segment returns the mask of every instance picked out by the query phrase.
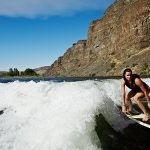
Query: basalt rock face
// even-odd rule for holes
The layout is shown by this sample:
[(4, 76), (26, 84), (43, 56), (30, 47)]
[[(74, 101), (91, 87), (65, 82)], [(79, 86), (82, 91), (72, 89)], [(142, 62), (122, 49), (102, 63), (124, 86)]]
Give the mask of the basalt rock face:
[(124, 68), (128, 67), (132, 68), (134, 72), (145, 74), (150, 74), (150, 0), (118, 0), (112, 5), (107, 9), (104, 15), (101, 19), (93, 21), (91, 23), (88, 30), (88, 36), (87, 40), (80, 40), (67, 50), (66, 53), (52, 64), (45, 74), (47, 76), (106, 76), (121, 75)]
[(42, 76), (46, 73), (49, 68), (49, 66), (45, 66), (43, 67), (35, 68), (34, 70), (37, 74)]

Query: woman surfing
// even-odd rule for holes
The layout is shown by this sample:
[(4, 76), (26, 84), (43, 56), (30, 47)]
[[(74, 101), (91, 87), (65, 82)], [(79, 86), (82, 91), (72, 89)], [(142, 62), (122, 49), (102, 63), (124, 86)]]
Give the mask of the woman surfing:
[[(121, 83), (122, 102), (122, 112), (132, 112), (132, 104), (131, 99), (133, 99), (137, 104), (144, 114), (143, 121), (148, 121), (150, 117), (149, 116), (149, 115), (141, 101), (141, 99), (145, 97), (147, 101), (149, 109), (150, 107), (150, 99), (149, 95), (150, 91), (150, 87), (144, 82), (141, 80), (140, 76), (136, 74), (132, 74), (132, 70), (129, 68), (128, 68), (124, 70), (123, 75), (123, 79)], [(126, 86), (132, 90), (130, 92), (126, 94), (125, 87)], [(126, 107), (126, 103), (127, 101), (127, 105)]]

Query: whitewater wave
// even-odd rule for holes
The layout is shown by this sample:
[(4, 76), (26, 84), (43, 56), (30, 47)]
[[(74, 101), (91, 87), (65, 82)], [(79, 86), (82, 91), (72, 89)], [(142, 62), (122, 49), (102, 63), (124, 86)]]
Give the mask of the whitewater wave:
[[(27, 82), (21, 82), (17, 81), (10, 83), (0, 83), (0, 106), (1, 110), (5, 109), (3, 114), (0, 117), (0, 149), (3, 150), (63, 150), (97, 150), (102, 149), (101, 146), (100, 140), (99, 140), (95, 130), (95, 116), (102, 113), (110, 125), (116, 130), (120, 130), (126, 126), (131, 122), (123, 120), (116, 106), (121, 104), (120, 93), (120, 80), (104, 80), (102, 81), (89, 81), (67, 82), (60, 82), (60, 83), (49, 81), (42, 81), (37, 83), (33, 81)], [(144, 79), (147, 83), (148, 79)]]

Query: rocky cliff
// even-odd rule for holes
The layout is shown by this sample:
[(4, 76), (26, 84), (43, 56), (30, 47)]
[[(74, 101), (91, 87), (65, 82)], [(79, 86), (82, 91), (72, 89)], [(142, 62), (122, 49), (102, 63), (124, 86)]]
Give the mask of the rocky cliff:
[(37, 74), (42, 76), (46, 73), (49, 68), (49, 66), (45, 66), (43, 67), (35, 68), (34, 70)]
[(104, 15), (101, 19), (92, 21), (89, 27), (87, 40), (80, 40), (76, 43), (72, 45), (72, 47), (67, 50), (65, 54), (57, 59), (49, 68), (45, 74), (47, 76), (53, 76), (57, 77), (62, 76), (102, 76), (121, 75), (123, 69), (127, 67), (131, 67), (134, 71), (143, 74), (150, 74), (150, 0), (118, 0), (112, 5), (107, 9)]

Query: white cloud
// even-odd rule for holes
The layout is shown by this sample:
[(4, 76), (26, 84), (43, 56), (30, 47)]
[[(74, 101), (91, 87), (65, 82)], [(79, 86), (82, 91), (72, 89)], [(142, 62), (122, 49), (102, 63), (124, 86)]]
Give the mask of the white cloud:
[(88, 10), (101, 9), (105, 9), (113, 0), (107, 0), (107, 2), (106, 4), (106, 0), (0, 0), (0, 15), (3, 16), (17, 17), (18, 16), (30, 18), (40, 17), (39, 16), (45, 17), (57, 15), (71, 15), (79, 11)]

